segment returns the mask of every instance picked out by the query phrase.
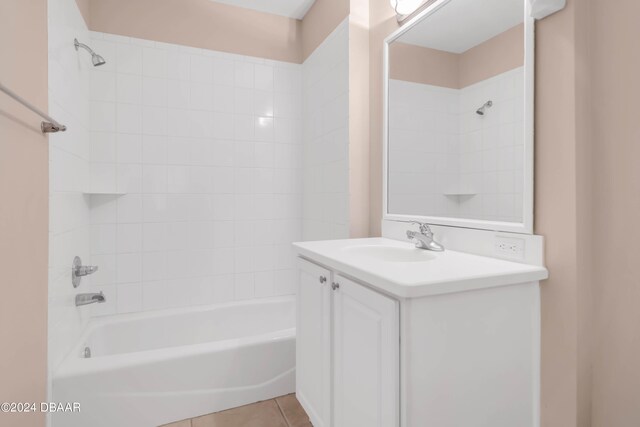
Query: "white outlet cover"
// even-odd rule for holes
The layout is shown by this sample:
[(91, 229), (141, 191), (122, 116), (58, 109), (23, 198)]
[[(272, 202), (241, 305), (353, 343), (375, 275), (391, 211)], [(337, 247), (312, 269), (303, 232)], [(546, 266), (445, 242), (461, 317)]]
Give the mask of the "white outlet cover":
[(504, 258), (520, 260), (524, 259), (525, 251), (525, 240), (520, 238), (501, 236), (496, 236), (495, 241), (495, 252), (498, 257)]

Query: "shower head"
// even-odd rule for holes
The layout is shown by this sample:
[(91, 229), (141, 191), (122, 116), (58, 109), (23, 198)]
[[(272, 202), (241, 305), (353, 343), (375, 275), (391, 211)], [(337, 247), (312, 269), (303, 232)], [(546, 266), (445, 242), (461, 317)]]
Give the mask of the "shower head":
[(476, 114), (483, 116), (485, 113), (486, 108), (488, 108), (492, 107), (493, 104), (491, 100), (485, 102), (481, 107), (476, 110)]
[(106, 62), (103, 57), (97, 54), (93, 53), (92, 56), (92, 62), (94, 66), (100, 66), (105, 64)]
[(74, 46), (76, 50), (76, 51), (81, 47), (89, 52), (92, 56), (92, 62), (94, 66), (100, 66), (105, 64), (106, 62), (104, 58), (93, 51), (91, 48), (84, 44), (79, 42), (77, 39), (74, 39)]

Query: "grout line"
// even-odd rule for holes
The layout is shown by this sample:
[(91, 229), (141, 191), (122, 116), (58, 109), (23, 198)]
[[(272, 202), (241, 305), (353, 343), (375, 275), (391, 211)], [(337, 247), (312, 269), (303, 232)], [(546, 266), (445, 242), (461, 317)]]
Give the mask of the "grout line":
[(281, 414), (283, 419), (288, 427), (293, 427), (289, 422), (287, 418), (284, 413), (284, 412), (277, 399), (277, 398), (272, 399), (274, 400)]

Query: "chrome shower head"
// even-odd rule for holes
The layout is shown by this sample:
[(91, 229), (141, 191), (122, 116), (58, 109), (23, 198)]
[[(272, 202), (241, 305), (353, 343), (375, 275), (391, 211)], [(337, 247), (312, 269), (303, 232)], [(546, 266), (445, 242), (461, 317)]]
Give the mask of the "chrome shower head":
[(74, 39), (74, 46), (76, 50), (76, 51), (81, 47), (89, 52), (92, 56), (92, 62), (94, 66), (100, 66), (105, 64), (106, 62), (104, 58), (93, 51), (91, 48), (84, 44), (79, 42), (77, 39)]
[(93, 53), (92, 56), (92, 62), (94, 66), (100, 66), (105, 64), (106, 62), (103, 57), (97, 54)]
[(488, 108), (492, 107), (493, 104), (491, 100), (485, 102), (481, 107), (476, 110), (476, 114), (483, 116), (485, 113), (486, 108)]

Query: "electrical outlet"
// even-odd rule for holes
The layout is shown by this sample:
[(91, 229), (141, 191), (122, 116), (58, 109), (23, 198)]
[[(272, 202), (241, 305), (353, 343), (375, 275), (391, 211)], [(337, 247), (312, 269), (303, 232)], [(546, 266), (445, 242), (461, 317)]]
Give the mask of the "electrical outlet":
[(514, 259), (524, 259), (525, 240), (523, 239), (508, 237), (496, 236), (495, 243), (495, 251), (499, 256)]

